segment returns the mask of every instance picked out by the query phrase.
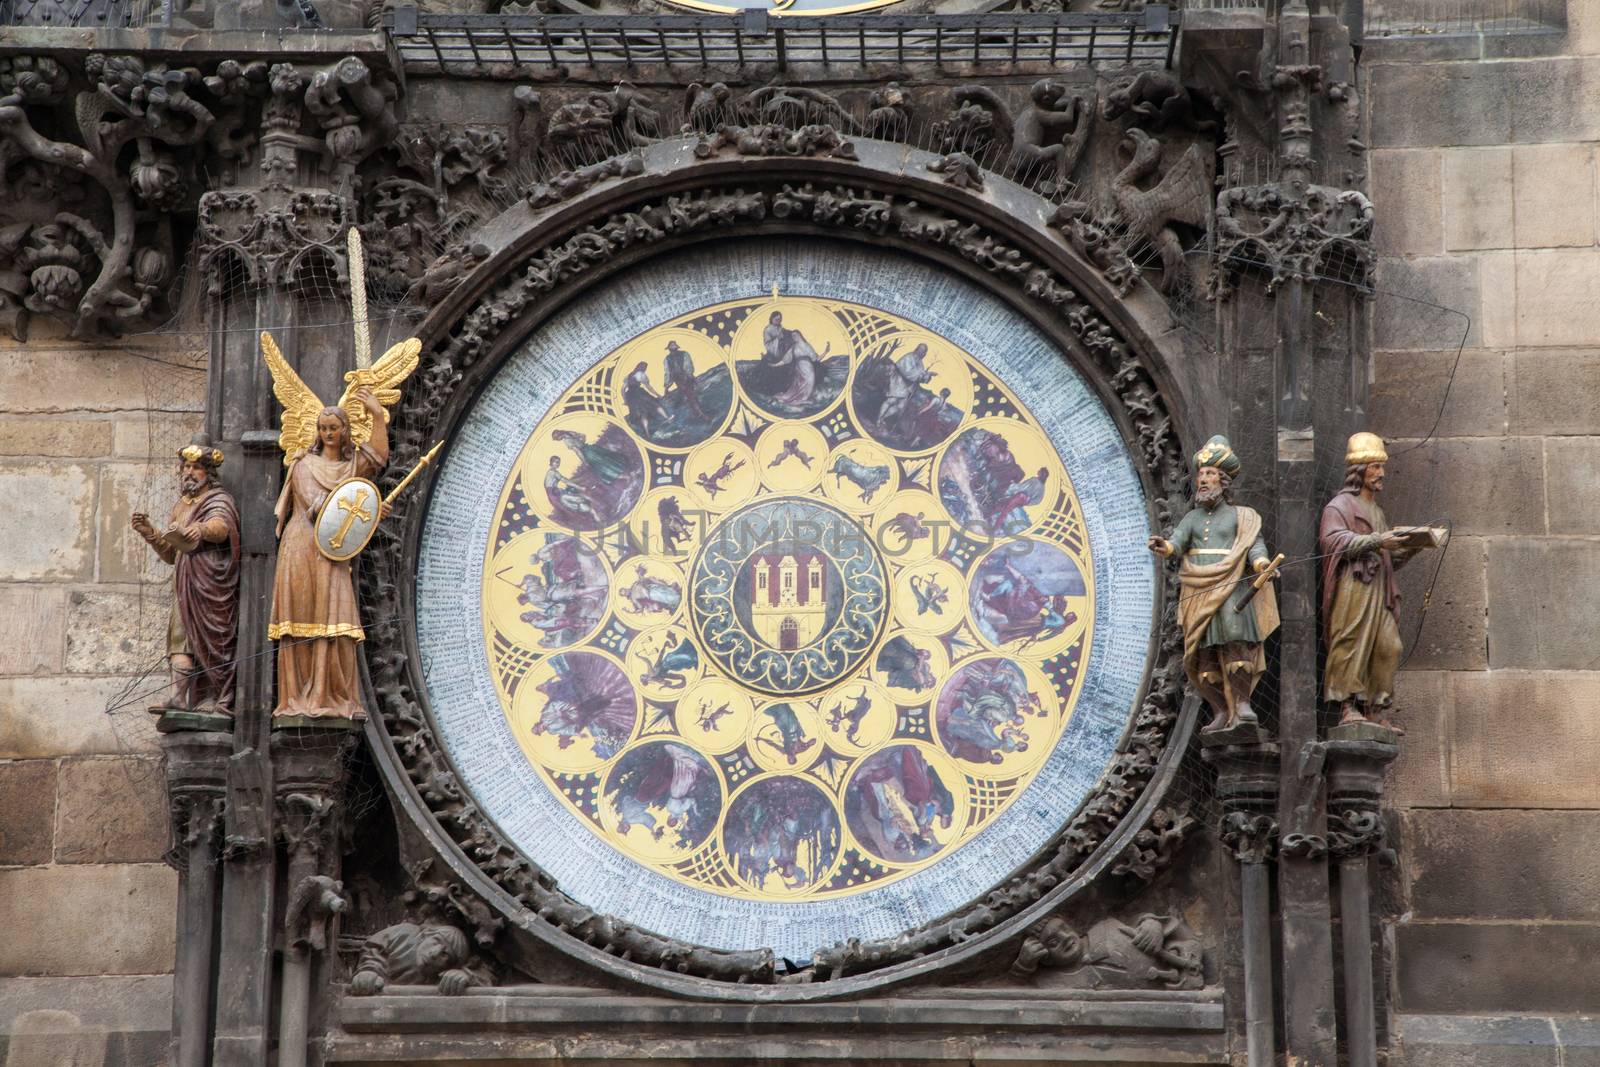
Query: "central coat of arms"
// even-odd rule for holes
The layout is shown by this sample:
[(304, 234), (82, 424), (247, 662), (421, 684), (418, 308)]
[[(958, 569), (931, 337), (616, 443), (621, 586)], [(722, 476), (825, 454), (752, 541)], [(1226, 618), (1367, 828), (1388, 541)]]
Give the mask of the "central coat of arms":
[(857, 521), (835, 508), (808, 500), (789, 498), (762, 502), (730, 515), (711, 532), (693, 569), (691, 614), (708, 655), (745, 686), (773, 694), (802, 694), (824, 687), (856, 669), (876, 643), (889, 607), (885, 568), (869, 534)]

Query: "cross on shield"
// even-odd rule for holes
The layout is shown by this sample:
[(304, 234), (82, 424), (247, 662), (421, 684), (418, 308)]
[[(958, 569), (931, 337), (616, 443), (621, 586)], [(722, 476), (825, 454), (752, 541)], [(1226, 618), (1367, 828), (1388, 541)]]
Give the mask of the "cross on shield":
[(361, 551), (371, 539), (378, 522), (381, 496), (375, 484), (366, 479), (357, 477), (342, 481), (329, 493), (319, 512), (315, 525), (315, 538), (318, 549), (328, 559), (339, 562), (351, 559)]

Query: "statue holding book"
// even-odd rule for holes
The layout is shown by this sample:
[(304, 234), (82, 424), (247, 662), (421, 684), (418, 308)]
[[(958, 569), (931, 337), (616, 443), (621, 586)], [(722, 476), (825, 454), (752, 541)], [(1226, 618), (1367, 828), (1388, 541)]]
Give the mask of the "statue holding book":
[(1381, 437), (1370, 433), (1357, 433), (1348, 440), (1345, 484), (1322, 511), (1319, 532), (1319, 552), (1322, 557), (1321, 621), (1325, 648), (1324, 696), (1341, 707), (1340, 726), (1371, 720), (1403, 734), (1391, 721), (1394, 679), (1403, 651), (1398, 621), (1400, 594), (1394, 572), (1422, 549), (1442, 546), (1449, 537), (1445, 529), (1430, 527), (1391, 527), (1377, 499), (1383, 488), (1388, 457)]

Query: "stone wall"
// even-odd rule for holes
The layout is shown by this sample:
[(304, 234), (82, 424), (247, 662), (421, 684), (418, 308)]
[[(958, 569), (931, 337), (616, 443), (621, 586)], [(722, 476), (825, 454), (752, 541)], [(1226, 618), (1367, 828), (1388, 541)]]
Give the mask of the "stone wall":
[(147, 509), (160, 527), (176, 495), (173, 452), (198, 427), (206, 380), (187, 350), (204, 350), (204, 336), (147, 337), (91, 350), (36, 322), (32, 341), (0, 349), (0, 888), (0, 1063), (13, 1067), (76, 1063), (141, 1065), (164, 1062), (170, 1011), (177, 878), (161, 859), (168, 845), (164, 778), (149, 704), (160, 696), (171, 574), (127, 526), (132, 510)]
[[(1380, 296), (1374, 339), (1373, 421), (1395, 453), (1386, 500), (1395, 521), (1453, 520), (1455, 533), (1400, 687), (1400, 721), (1409, 731), (1391, 783), (1400, 818), (1401, 901), (1390, 929), (1394, 993), (1413, 1062), (1460, 1062), (1463, 1042), (1523, 1048), (1517, 1063), (1556, 1063), (1563, 1044), (1593, 1047), (1593, 1031), (1558, 1017), (1600, 1005), (1600, 768), (1600, 658), (1593, 603), (1600, 580), (1600, 215), (1596, 205), (1600, 120), (1600, 3), (1571, 3), (1568, 35), (1384, 40), (1367, 51), (1372, 191), (1379, 214), (1380, 288), (1460, 310), (1471, 323), (1392, 296)], [(1551, 1014), (1551, 1023), (1493, 1033), (1439, 1015)], [(1422, 558), (1407, 573), (1407, 635), (1413, 632), (1434, 561)], [(1467, 343), (1441, 414), (1440, 407), (1463, 327)]]

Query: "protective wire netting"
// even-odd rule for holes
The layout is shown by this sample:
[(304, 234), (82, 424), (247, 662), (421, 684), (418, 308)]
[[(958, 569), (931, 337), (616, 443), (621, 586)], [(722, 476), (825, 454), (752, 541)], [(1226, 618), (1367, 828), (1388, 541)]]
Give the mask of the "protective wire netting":
[[(132, 488), (133, 504), (160, 528), (177, 497), (176, 452), (201, 426), (208, 403), (208, 353), (238, 336), (270, 332), (293, 365), (312, 350), (351, 352), (354, 323), (348, 272), (334, 256), (314, 251), (300, 258), (280, 299), (259, 299), (267, 282), (236, 257), (192, 255), (172, 287), (175, 314), (164, 328), (129, 345), (142, 364), (146, 422), (140, 481)], [(425, 270), (445, 253), (471, 242), (474, 228), (545, 183), (558, 187), (577, 172), (686, 125), (705, 133), (724, 122), (749, 121), (750, 112), (708, 97), (646, 108), (632, 129), (605, 126), (554, 142), (523, 160), (468, 173), (444, 150), (411, 169), (417, 178), (387, 175), (367, 183), (360, 201), (367, 241), (366, 292), (373, 355), (409, 335), (431, 301)], [(1367, 410), (1351, 423), (1360, 429), (1383, 404), (1432, 413), (1389, 440), (1392, 480), (1405, 484), (1388, 508), (1392, 523), (1451, 527), (1445, 479), (1435, 475), (1441, 457), (1428, 447), (1439, 429), (1472, 325), (1468, 315), (1435, 301), (1424, 282), (1399, 274), (1370, 285), (1371, 265), (1357, 250), (1334, 246), (1309, 268), (1318, 294), (1309, 344), (1316, 353), (1348, 353), (1354, 332), (1370, 329), (1381, 360), (1392, 349), (1431, 354), (1424, 380), (1399, 382), (1359, 365), (1338, 394), (1362, 398)], [(777, 103), (767, 118), (792, 126), (828, 122), (856, 132), (877, 132), (938, 153), (965, 153), (979, 172), (1025, 183), (1080, 217), (1108, 220), (1115, 214), (1105, 182), (1074, 183), (1057, 178), (1053, 165), (1016, 151), (976, 114), (963, 123), (924, 121), (885, 113), (883, 100), (865, 93), (842, 108), (807, 99)], [(160, 703), (169, 688), (164, 640), (171, 601), (171, 574), (130, 531), (132, 551), (145, 553), (135, 614), (141, 661), (104, 709), (131, 752), (149, 747), (148, 706)], [(1219, 322), (1228, 312), (1213, 293), (1209, 243), (1203, 240), (1187, 253), (1186, 269), (1171, 279), (1166, 302), (1191, 351), (1206, 358), (1229, 359)], [(1215, 825), (1214, 774), (1197, 759), (1192, 745), (1153, 827), (1152, 848), (1176, 847), (1192, 827)], [(1400, 573), (1404, 596), (1400, 625), (1408, 658), (1433, 639), (1427, 619), (1449, 549), (1422, 554)], [(1336, 492), (1345, 476), (1344, 439), (1316, 440), (1313, 498), (1319, 506)], [(1251, 701), (1268, 731), (1275, 730), (1281, 697), (1277, 637), (1266, 642), (1268, 668)], [(349, 777), (349, 826), (384, 801), (376, 775), (366, 771)], [(1234, 491), (1243, 503), (1268, 492), (1273, 456), (1243, 454), (1245, 469)], [(1237, 290), (1261, 292), (1279, 265), (1234, 255)], [(1154, 281), (1163, 263), (1151, 241), (1133, 237), (1125, 246), (1131, 259)], [(1316, 514), (1275, 515), (1268, 510), (1263, 538), (1276, 553), (1283, 522), (1316, 524)], [(1222, 182), (1240, 186), (1271, 177), (1260, 164), (1235, 160)], [(306, 382), (329, 404), (338, 398), (343, 382), (333, 378)], [(1283, 570), (1319, 567), (1316, 551), (1284, 559)], [(239, 662), (277, 656), (270, 646), (238, 649)], [(394, 620), (377, 617), (378, 604), (362, 602), (367, 630)], [(265, 399), (275, 426), (279, 405)]]

